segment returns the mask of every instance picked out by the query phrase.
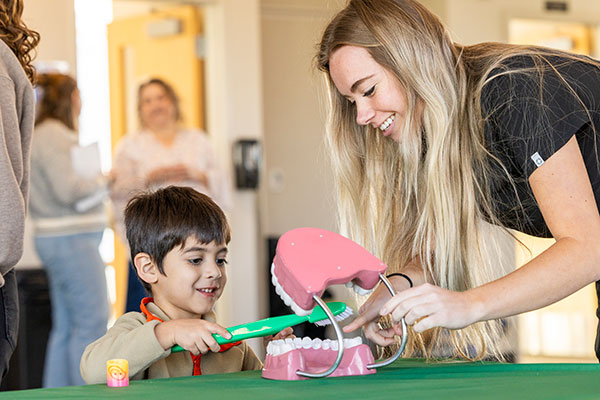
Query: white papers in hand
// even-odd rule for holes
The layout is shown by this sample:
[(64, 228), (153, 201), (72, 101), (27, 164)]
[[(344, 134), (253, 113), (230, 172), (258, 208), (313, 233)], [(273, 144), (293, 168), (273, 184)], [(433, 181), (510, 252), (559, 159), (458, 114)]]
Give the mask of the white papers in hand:
[(100, 155), (98, 143), (93, 143), (86, 146), (71, 146), (71, 160), (72, 166), (75, 172), (82, 177), (90, 179), (98, 176), (101, 172)]

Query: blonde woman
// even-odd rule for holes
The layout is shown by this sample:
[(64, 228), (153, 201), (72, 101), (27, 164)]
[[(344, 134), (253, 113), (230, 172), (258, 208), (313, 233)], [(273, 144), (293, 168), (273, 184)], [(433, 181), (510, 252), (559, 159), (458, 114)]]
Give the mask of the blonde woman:
[[(541, 308), (565, 297), (600, 278), (600, 214), (600, 168), (597, 145), (600, 122), (600, 66), (596, 60), (548, 49), (492, 43), (464, 46), (454, 43), (438, 17), (414, 0), (352, 0), (325, 28), (316, 62), (328, 81), (330, 111), (327, 138), (335, 171), (342, 231), (385, 261), (398, 294), (391, 300), (384, 287), (376, 290), (364, 304), (357, 319), (344, 329), (348, 332), (364, 327), (366, 336), (381, 347), (393, 345), (401, 318), (413, 327), (408, 349), (411, 354), (436, 355), (440, 343), (450, 344), (455, 355), (471, 358), (501, 355), (496, 345), (498, 319)], [(556, 243), (518, 270), (502, 276), (494, 243), (489, 240), (487, 222), (542, 237), (555, 237)], [(391, 314), (391, 326), (379, 323), (380, 317)]]

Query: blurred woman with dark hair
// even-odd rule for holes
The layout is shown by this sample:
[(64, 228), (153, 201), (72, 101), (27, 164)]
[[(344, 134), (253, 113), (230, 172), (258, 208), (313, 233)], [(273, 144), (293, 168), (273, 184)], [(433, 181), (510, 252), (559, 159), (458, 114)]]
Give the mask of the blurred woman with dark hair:
[(36, 75), (31, 63), (33, 57), (32, 53), (39, 41), (38, 33), (28, 29), (21, 19), (24, 4), (23, 0), (0, 0), (0, 155), (0, 219), (2, 223), (0, 230), (0, 381), (6, 375), (10, 358), (16, 345), (18, 326), (18, 305), (17, 286), (14, 266), (21, 257), (23, 250), (24, 225), (27, 202), (29, 178), (29, 156), (34, 117), (34, 97), (31, 85)]
[[(67, 75), (53, 73), (39, 75), (36, 89), (38, 93), (38, 112), (32, 145), (30, 210), (34, 221), (36, 251), (43, 263), (48, 275), (52, 308), (52, 327), (46, 354), (43, 383), (44, 387), (57, 387), (84, 384), (79, 371), (79, 361), (86, 346), (105, 333), (109, 314), (109, 307), (105, 274), (105, 266), (98, 249), (106, 223), (101, 193), (106, 191), (106, 181), (100, 172), (95, 176), (83, 176), (74, 169), (70, 149), (78, 145), (77, 120), (81, 107), (81, 101), (75, 80)], [(81, 207), (82, 199), (93, 198), (96, 193), (99, 200), (88, 207)]]
[[(207, 135), (203, 132), (195, 129), (186, 129), (181, 126), (182, 118), (177, 94), (170, 84), (159, 78), (153, 78), (143, 83), (138, 90), (138, 115), (141, 127), (141, 131), (126, 135), (119, 143), (115, 151), (112, 174), (114, 180), (111, 189), (111, 196), (116, 208), (115, 212), (118, 231), (125, 243), (122, 214), (128, 200), (139, 191), (156, 189), (170, 185), (189, 186), (209, 196), (226, 212), (231, 210), (232, 197), (229, 177), (221, 165)], [(139, 310), (140, 300), (146, 296), (144, 289), (130, 269), (126, 312)]]

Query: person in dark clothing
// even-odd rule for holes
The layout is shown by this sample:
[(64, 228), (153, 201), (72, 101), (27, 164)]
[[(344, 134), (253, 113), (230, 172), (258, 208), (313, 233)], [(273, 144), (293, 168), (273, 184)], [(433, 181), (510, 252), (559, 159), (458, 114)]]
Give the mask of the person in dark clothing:
[[(391, 281), (398, 293), (392, 299), (385, 288), (378, 288), (363, 305), (356, 320), (344, 329), (348, 332), (364, 327), (366, 336), (382, 347), (396, 344), (400, 321), (404, 319), (414, 334), (409, 335), (408, 353), (431, 355), (434, 343), (447, 337), (454, 356), (473, 358), (501, 356), (494, 340), (501, 330), (500, 319), (549, 305), (600, 279), (600, 167), (598, 148), (600, 124), (600, 62), (587, 57), (540, 47), (487, 43), (465, 46), (453, 42), (445, 27), (435, 15), (415, 0), (352, 0), (332, 20), (324, 32), (317, 57), (318, 68), (326, 74), (329, 91), (330, 124), (327, 137), (338, 191), (340, 220), (343, 232), (386, 262)], [(499, 268), (499, 248), (489, 234), (492, 225), (541, 237), (553, 237), (557, 242), (519, 269), (507, 274)]]

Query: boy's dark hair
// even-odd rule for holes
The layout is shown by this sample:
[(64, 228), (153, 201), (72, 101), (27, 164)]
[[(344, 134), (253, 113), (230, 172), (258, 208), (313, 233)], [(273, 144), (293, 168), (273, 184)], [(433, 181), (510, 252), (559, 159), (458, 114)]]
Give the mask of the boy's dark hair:
[[(160, 273), (166, 276), (162, 265), (165, 255), (176, 246), (183, 246), (188, 237), (193, 237), (201, 243), (207, 244), (214, 241), (218, 244), (228, 244), (231, 237), (230, 228), (224, 213), (211, 198), (189, 187), (170, 186), (155, 191), (141, 194), (134, 197), (129, 201), (125, 210), (125, 219), (126, 235), (130, 247), (132, 263), (138, 253), (147, 253), (155, 263)], [(151, 294), (151, 286), (147, 283), (140, 279), (147, 292)]]

